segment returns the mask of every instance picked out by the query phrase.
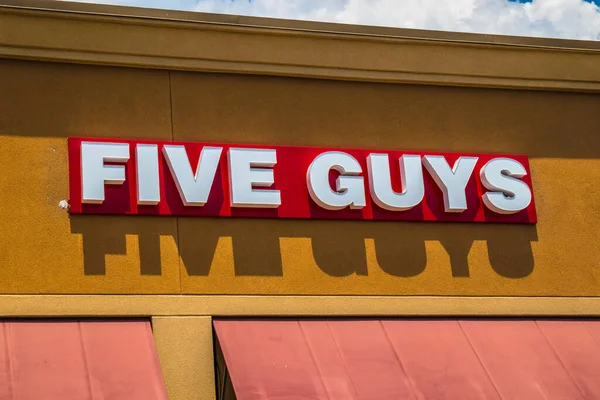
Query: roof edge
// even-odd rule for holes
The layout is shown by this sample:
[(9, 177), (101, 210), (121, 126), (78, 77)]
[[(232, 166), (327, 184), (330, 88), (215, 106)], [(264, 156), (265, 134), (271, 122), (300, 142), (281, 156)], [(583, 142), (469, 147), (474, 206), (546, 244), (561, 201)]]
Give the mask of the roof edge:
[(261, 28), (303, 31), (307, 32), (405, 39), (478, 44), (485, 44), (579, 50), (595, 50), (600, 51), (600, 41), (501, 35), (402, 28), (391, 27), (298, 20), (198, 12), (110, 5), (70, 1), (50, 0), (0, 0), (0, 7), (28, 10), (51, 11), (76, 14), (83, 14), (103, 16), (124, 17), (154, 21), (184, 22), (189, 23)]
[(343, 80), (525, 89), (600, 92), (600, 42), (573, 40), (520, 37), (363, 26), (140, 8), (46, 0), (0, 0), (0, 57), (21, 59), (180, 70), (270, 75)]

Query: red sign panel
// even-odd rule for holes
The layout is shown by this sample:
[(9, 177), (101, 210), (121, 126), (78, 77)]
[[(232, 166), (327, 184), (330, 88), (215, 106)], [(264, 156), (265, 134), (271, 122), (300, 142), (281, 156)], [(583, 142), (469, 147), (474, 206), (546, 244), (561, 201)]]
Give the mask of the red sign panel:
[(70, 212), (76, 214), (170, 215), (176, 216), (328, 219), (529, 223), (536, 223), (536, 216), (528, 157), (521, 155), (470, 154), (388, 150), (342, 149), (286, 146), (250, 145), (108, 139), (69, 138)]

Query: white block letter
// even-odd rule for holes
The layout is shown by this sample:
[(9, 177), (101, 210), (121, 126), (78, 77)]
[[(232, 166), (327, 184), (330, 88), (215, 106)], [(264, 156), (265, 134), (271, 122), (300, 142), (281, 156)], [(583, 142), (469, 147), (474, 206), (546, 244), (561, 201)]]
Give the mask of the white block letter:
[(217, 170), (222, 149), (221, 147), (204, 147), (201, 152), (195, 174), (193, 173), (187, 153), (184, 146), (180, 145), (165, 145), (163, 148), (163, 153), (171, 173), (173, 177), (184, 206), (202, 206), (207, 202), (214, 179)]
[(515, 160), (506, 158), (496, 158), (491, 160), (481, 168), (480, 175), (483, 186), (491, 191), (485, 193), (482, 198), (485, 205), (491, 210), (500, 214), (511, 214), (516, 213), (528, 207), (532, 199), (532, 194), (530, 189), (527, 184), (518, 179), (528, 174), (523, 165)]
[[(366, 204), (363, 176), (357, 176), (363, 172), (357, 160), (348, 154), (342, 152), (332, 151), (323, 153), (316, 157), (308, 168), (307, 175), (307, 183), (309, 193), (314, 202), (324, 209), (333, 210), (339, 210), (348, 206), (352, 209), (362, 209)], [(337, 179), (335, 192), (331, 187), (329, 183), (329, 172), (332, 168), (341, 174)]]
[(467, 203), (465, 190), (474, 168), (478, 160), (478, 157), (459, 157), (452, 170), (446, 160), (443, 156), (423, 156), (423, 164), (443, 193), (445, 212), (460, 213), (467, 209)]
[(136, 162), (137, 184), (137, 204), (142, 205), (157, 205), (160, 201), (159, 163), (158, 150), (158, 146), (154, 144), (136, 144)]
[(125, 167), (122, 165), (104, 165), (105, 162), (122, 163), (126, 163), (129, 158), (129, 144), (123, 143), (87, 142), (81, 142), (81, 166), (82, 188), (82, 203), (101, 204), (105, 198), (104, 184), (111, 184), (115, 185), (122, 184), (125, 180)]
[(374, 202), (381, 208), (392, 211), (401, 211), (410, 209), (420, 203), (424, 196), (424, 188), (422, 164), (420, 156), (414, 155), (402, 155), (399, 160), (402, 190), (401, 194), (394, 192), (392, 188), (389, 158), (387, 154), (370, 154), (367, 158), (368, 172), (371, 196)]
[(257, 187), (267, 188), (274, 184), (274, 171), (272, 169), (277, 162), (276, 150), (266, 149), (256, 149), (230, 148), (228, 152), (231, 207), (268, 208), (278, 208), (281, 204), (281, 196), (279, 190), (253, 189)]

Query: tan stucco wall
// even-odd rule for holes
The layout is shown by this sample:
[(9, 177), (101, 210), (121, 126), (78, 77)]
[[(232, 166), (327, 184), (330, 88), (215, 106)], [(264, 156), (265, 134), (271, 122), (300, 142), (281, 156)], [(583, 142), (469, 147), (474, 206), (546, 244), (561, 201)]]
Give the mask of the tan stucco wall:
[(209, 316), (193, 317), (175, 317), (153, 317), (152, 322), (153, 332), (169, 399), (202, 400), (210, 400), (216, 397), (213, 354), (212, 320)]
[[(35, 62), (0, 60), (0, 195), (1, 293), (111, 293), (309, 294), (595, 296), (600, 294), (599, 204), (600, 156), (600, 96), (592, 94), (462, 88), (347, 82), (237, 75), (158, 71)], [(468, 152), (523, 153), (530, 156), (539, 224), (528, 225), (215, 219), (159, 217), (71, 216), (57, 205), (68, 196), (67, 152), (66, 139), (70, 135), (174, 140)]]
[[(5, 0), (0, 7), (0, 317), (152, 316), (155, 340), (170, 400), (215, 398), (211, 316), (560, 316), (600, 316), (599, 232), (600, 198), (600, 48), (598, 43), (405, 30), (136, 9), (43, 0)], [(529, 154), (539, 223), (526, 225), (222, 219), (116, 216), (71, 216), (57, 204), (68, 197), (67, 136), (273, 144), (469, 152), (518, 153)]]

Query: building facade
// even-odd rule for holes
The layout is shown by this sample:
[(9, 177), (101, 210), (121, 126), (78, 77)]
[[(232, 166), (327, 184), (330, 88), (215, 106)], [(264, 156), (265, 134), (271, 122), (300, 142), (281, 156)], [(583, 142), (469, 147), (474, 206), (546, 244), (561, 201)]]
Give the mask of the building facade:
[[(0, 8), (0, 314), (8, 325), (31, 319), (43, 323), (66, 321), (150, 321), (161, 375), (170, 399), (216, 399), (217, 395), (213, 319), (294, 319), (479, 318), (565, 318), (575, 321), (600, 315), (600, 202), (600, 43), (592, 42), (508, 37), (339, 25), (45, 1), (3, 1)], [(68, 138), (246, 144), (266, 146), (303, 146), (481, 154), (520, 154), (528, 157), (538, 223), (410, 222), (391, 221), (70, 214)]]

